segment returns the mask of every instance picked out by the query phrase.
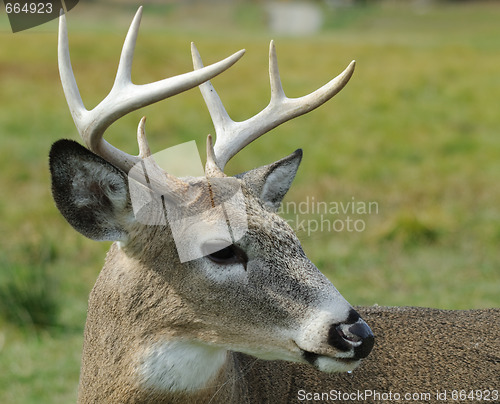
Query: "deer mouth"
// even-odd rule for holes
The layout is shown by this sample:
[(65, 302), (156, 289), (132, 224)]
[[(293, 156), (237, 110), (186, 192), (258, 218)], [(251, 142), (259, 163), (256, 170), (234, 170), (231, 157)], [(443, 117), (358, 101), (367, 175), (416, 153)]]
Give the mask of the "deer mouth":
[(360, 358), (338, 357), (334, 357), (316, 353), (309, 351), (301, 349), (301, 352), (303, 359), (316, 368), (321, 371), (329, 373), (338, 372), (345, 372), (354, 370), (361, 362)]
[[(302, 336), (302, 343), (295, 342), (300, 351), (303, 360), (317, 368), (318, 370), (326, 372), (340, 372), (351, 371), (357, 367), (361, 362), (361, 360), (367, 357), (373, 348), (375, 340), (374, 336), (370, 328), (352, 308), (347, 323), (335, 323), (328, 326), (328, 337), (325, 342), (317, 341), (316, 335), (310, 332)], [(313, 350), (303, 349), (311, 347)]]
[(303, 350), (302, 355), (306, 361), (310, 363), (311, 365), (315, 365), (316, 360), (319, 358), (323, 357), (332, 359), (340, 362), (347, 363), (352, 363), (357, 362), (361, 359), (355, 358), (345, 358), (331, 357), (324, 355), (319, 354), (312, 352)]

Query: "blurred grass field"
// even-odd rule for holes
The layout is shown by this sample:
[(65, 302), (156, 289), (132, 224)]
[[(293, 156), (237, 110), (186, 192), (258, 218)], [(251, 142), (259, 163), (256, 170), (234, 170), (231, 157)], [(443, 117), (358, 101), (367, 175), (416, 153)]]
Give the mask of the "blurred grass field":
[[(384, 2), (357, 8), (325, 9), (324, 30), (309, 38), (280, 37), (269, 32), (262, 4), (234, 3), (218, 10), (205, 6), (146, 5), (132, 73), (135, 82), (143, 83), (191, 70), (189, 43), (194, 40), (207, 65), (244, 47), (248, 53), (234, 67), (213, 81), (231, 116), (238, 121), (256, 113), (268, 103), (267, 48), (269, 39), (275, 38), (284, 88), (290, 97), (309, 93), (342, 71), (353, 58), (357, 60), (356, 72), (348, 86), (329, 103), (310, 114), (285, 124), (248, 147), (229, 164), (228, 171), (233, 174), (279, 159), (301, 146), (304, 150), (303, 163), (286, 201), (289, 209), (283, 215), (294, 224), (296, 216), (289, 207), (310, 201), (344, 204), (376, 202), (378, 210), (369, 214), (317, 214), (309, 211), (300, 215), (297, 232), (309, 257), (329, 277), (349, 302), (355, 305), (409, 305), (456, 309), (500, 306), (500, 185), (500, 112), (500, 5), (494, 2), (475, 2), (419, 8), (398, 2)], [(0, 247), (0, 403), (66, 403), (75, 401), (87, 296), (102, 265), (109, 244), (93, 242), (76, 233), (56, 210), (51, 197), (47, 158), (51, 143), (63, 137), (78, 139), (59, 83), (56, 58), (57, 22), (12, 35), (4, 14), (0, 17)], [(122, 42), (136, 5), (95, 2), (77, 6), (68, 16), (72, 61), (84, 102), (91, 108), (107, 94), (113, 80)], [(205, 136), (214, 130), (199, 92), (194, 90), (125, 117), (109, 129), (107, 139), (131, 153), (136, 153), (135, 128), (141, 116), (148, 115), (147, 132), (154, 152), (195, 138), (202, 155)], [(322, 219), (347, 221), (347, 217), (364, 222), (364, 231), (312, 231)]]

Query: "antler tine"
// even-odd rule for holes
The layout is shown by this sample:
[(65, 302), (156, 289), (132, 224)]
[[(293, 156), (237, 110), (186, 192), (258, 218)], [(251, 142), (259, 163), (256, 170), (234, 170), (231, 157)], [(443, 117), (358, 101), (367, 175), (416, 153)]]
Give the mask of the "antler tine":
[(222, 170), (220, 170), (219, 166), (216, 160), (214, 149), (213, 147), (212, 136), (209, 134), (207, 137), (206, 147), (206, 151), (207, 157), (205, 168), (205, 173), (207, 177), (226, 177)]
[(65, 15), (61, 12), (59, 35), (59, 69), (65, 95), (76, 126), (83, 140), (89, 148), (124, 171), (128, 171), (140, 159), (115, 148), (102, 138), (105, 131), (111, 124), (128, 113), (197, 86), (222, 72), (231, 66), (242, 57), (244, 51), (240, 51), (221, 61), (213, 64), (205, 68), (144, 85), (136, 85), (131, 82), (131, 70), (134, 50), (142, 14), (142, 7), (140, 7), (133, 20), (124, 43), (114, 84), (110, 92), (100, 104), (90, 111), (86, 109), (81, 98), (71, 65)]
[[(234, 123), (226, 112), (221, 100), (210, 81), (207, 81), (199, 86), (215, 127), (217, 138), (224, 136), (221, 132), (227, 127)], [(193, 67), (197, 70), (204, 67), (201, 57), (193, 41), (191, 44), (191, 48), (193, 63)]]
[(137, 140), (139, 148), (139, 153), (138, 157), (141, 159), (145, 159), (151, 156), (151, 153), (147, 139), (145, 131), (145, 126), (146, 116), (142, 117), (138, 125), (137, 134)]
[(270, 43), (269, 58), (269, 70), (271, 93), (271, 102), (279, 102), (279, 100), (286, 99), (286, 96), (283, 89), (280, 77), (275, 46), (274, 42), (272, 39)]
[[(199, 86), (215, 127), (217, 137), (214, 149), (219, 166), (222, 171), (229, 160), (247, 145), (268, 131), (289, 120), (306, 113), (318, 107), (330, 99), (344, 87), (352, 76), (356, 61), (352, 61), (342, 73), (323, 86), (312, 93), (299, 98), (289, 98), (285, 96), (280, 78), (274, 41), (271, 41), (269, 55), (269, 68), (271, 92), (271, 100), (267, 107), (256, 115), (242, 122), (234, 122), (228, 115), (218, 95), (209, 81), (204, 83)], [(199, 69), (204, 66), (196, 47), (192, 45), (193, 64), (195, 69)]]
[(75, 121), (80, 121), (86, 110), (82, 101), (76, 81), (74, 76), (69, 53), (69, 46), (66, 19), (63, 8), (61, 9), (59, 21), (58, 52), (58, 60), (60, 76), (61, 81), (67, 102), (72, 116), (75, 122), (78, 128), (80, 123)]

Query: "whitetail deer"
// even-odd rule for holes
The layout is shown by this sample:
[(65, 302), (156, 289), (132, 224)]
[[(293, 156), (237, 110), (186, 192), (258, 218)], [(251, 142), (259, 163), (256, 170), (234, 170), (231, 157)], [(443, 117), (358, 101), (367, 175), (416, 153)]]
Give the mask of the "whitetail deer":
[[(360, 308), (375, 330), (378, 348), (369, 356), (375, 341), (371, 329), (319, 270), (308, 260), (291, 228), (275, 212), (296, 174), (303, 153), (299, 150), (276, 162), (230, 178), (223, 173), (225, 164), (247, 144), (283, 122), (320, 106), (343, 88), (353, 73), (354, 63), (332, 81), (310, 95), (296, 99), (286, 98), (281, 85), (273, 43), (270, 48), (271, 102), (262, 112), (244, 122), (232, 122), (208, 79), (222, 72), (243, 55), (241, 51), (221, 62), (204, 68), (197, 50), (192, 47), (194, 72), (142, 86), (133, 85), (130, 80), (132, 56), (141, 16), (139, 8), (125, 41), (115, 83), (109, 95), (91, 112), (84, 108), (70, 64), (65, 17), (60, 17), (59, 62), (62, 83), (73, 120), (90, 151), (69, 139), (54, 143), (50, 155), (53, 193), (58, 209), (74, 228), (93, 240), (115, 240), (89, 299), (78, 400), (82, 403), (284, 403), (319, 400), (317, 394), (349, 393), (361, 390), (407, 393), (468, 386), (484, 389), (498, 388), (498, 311), (450, 312), (416, 309)], [(103, 141), (103, 133), (110, 124), (131, 111), (199, 85), (216, 129), (216, 145), (208, 136), (205, 178), (178, 178), (153, 165), (146, 140), (143, 119), (138, 128), (139, 157), (131, 156)], [(161, 203), (154, 206), (168, 215), (168, 223), (146, 224), (136, 216), (129, 186), (135, 182), (146, 192), (161, 192)], [(188, 243), (192, 256), (182, 261), (170, 223), (173, 215), (194, 216), (210, 231), (195, 235), (196, 243)], [(234, 228), (233, 218), (212, 213), (237, 190), (242, 192), (240, 219), (246, 224), (245, 233), (236, 239), (233, 232), (211, 231), (221, 224)], [(147, 176), (132, 178), (126, 174), (143, 165), (148, 167)], [(364, 360), (363, 365), (352, 374), (344, 373), (354, 369)]]

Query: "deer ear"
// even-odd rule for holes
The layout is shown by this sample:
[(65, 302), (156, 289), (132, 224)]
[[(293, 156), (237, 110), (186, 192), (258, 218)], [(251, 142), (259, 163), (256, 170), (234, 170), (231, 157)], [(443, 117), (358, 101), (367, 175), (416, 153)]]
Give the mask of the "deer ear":
[(133, 218), (126, 174), (76, 142), (69, 140), (61, 140), (53, 144), (50, 153), (50, 168), (52, 180), (52, 191), (56, 206), (69, 223), (78, 231), (90, 239), (102, 241), (126, 241), (127, 237), (126, 225)]
[(302, 150), (298, 149), (293, 153), (282, 159), (269, 165), (263, 166), (235, 176), (242, 179), (251, 192), (263, 202), (270, 210), (274, 211), (278, 210), (280, 204), (285, 195), (288, 191), (295, 176), (302, 158)]

